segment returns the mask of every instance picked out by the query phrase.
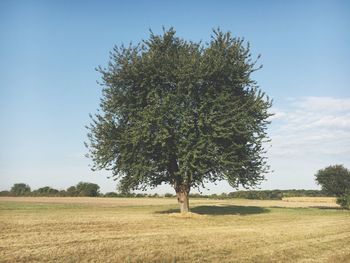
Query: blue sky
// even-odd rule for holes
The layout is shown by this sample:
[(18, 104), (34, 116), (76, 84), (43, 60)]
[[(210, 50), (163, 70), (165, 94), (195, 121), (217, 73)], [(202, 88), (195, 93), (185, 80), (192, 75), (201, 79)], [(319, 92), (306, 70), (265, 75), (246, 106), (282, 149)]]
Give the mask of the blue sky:
[[(148, 37), (150, 27), (156, 33), (162, 32), (162, 26), (175, 28), (180, 37), (196, 41), (209, 41), (212, 28), (218, 27), (250, 42), (253, 54), (262, 54), (260, 62), (265, 66), (253, 76), (262, 88), (274, 101), (272, 125), (269, 130), (272, 141), (268, 154), (273, 171), (261, 186), (263, 189), (316, 188), (313, 177), (317, 170), (331, 164), (340, 163), (350, 168), (350, 1), (119, 1), (17, 1), (2, 0), (0, 7), (0, 189), (9, 189), (14, 182), (25, 182), (35, 188), (47, 185), (62, 189), (81, 181), (98, 182), (103, 192), (115, 190), (115, 182), (106, 178), (107, 172), (91, 172), (88, 166), (90, 161), (84, 157), (86, 150), (83, 143), (86, 139), (85, 125), (89, 123), (89, 113), (94, 113), (98, 107), (101, 90), (96, 82), (101, 77), (94, 69), (99, 65), (107, 65), (109, 52), (115, 45), (135, 43)], [(226, 183), (207, 186), (214, 193), (233, 191)], [(155, 190), (159, 192), (172, 191), (168, 187), (161, 187)]]

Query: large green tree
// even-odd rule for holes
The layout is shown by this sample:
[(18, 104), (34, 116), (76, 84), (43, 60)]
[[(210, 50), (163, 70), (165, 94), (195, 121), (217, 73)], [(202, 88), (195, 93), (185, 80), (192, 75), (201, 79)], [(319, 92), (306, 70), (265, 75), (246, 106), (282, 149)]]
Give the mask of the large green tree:
[(338, 196), (344, 195), (346, 192), (350, 190), (350, 171), (342, 165), (331, 165), (327, 167), (318, 171), (315, 175), (315, 179), (318, 184), (321, 185), (323, 191), (324, 191), (329, 194), (333, 195)]
[(226, 179), (234, 188), (240, 186), (247, 187), (253, 186), (262, 180), (268, 168), (262, 143), (267, 140), (266, 131), (271, 103), (269, 99), (258, 87), (250, 75), (259, 68), (251, 56), (249, 45), (243, 41), (219, 30), (215, 30), (209, 43), (205, 45), (184, 40), (175, 35), (175, 31), (171, 28), (158, 35), (151, 33), (149, 38), (136, 46), (123, 46), (114, 48), (107, 68), (98, 67), (98, 71), (102, 74), (103, 93), (100, 106), (102, 111), (93, 117), (89, 130), (89, 154), (94, 164), (93, 169), (109, 169), (113, 171), (113, 176), (119, 180), (119, 188), (126, 191), (132, 189), (144, 189), (166, 183), (172, 185), (176, 192), (181, 211), (186, 213), (189, 209), (188, 196), (191, 188), (202, 186), (204, 182), (213, 182)]
[(321, 185), (323, 191), (329, 194), (337, 196), (337, 203), (341, 205), (341, 207), (346, 208), (350, 208), (350, 170), (346, 168), (342, 165), (332, 165), (318, 171), (315, 175), (315, 179), (318, 184)]

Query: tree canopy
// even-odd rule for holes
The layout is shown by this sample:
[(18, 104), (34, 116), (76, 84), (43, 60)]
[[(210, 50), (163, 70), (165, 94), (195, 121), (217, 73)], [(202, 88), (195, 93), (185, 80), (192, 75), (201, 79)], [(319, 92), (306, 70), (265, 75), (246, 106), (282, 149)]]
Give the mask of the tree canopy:
[[(97, 184), (85, 182), (80, 182), (76, 185), (75, 190), (78, 196), (87, 196), (94, 197), (99, 195), (99, 188), (100, 188)], [(73, 190), (74, 192), (74, 189), (67, 189), (67, 191), (69, 190)]]
[(316, 182), (322, 187), (322, 190), (329, 194), (337, 196), (337, 201), (342, 207), (346, 208), (350, 208), (350, 171), (342, 165), (332, 165), (320, 170), (316, 173), (315, 178)]
[(93, 160), (93, 169), (108, 169), (113, 171), (113, 177), (119, 180), (120, 190), (144, 189), (166, 183), (173, 186), (177, 194), (182, 212), (188, 210), (188, 195), (191, 188), (203, 186), (203, 183), (226, 180), (234, 187), (251, 187), (263, 180), (268, 168), (264, 154), (263, 142), (267, 140), (266, 131), (271, 101), (251, 77), (252, 73), (261, 67), (256, 65), (258, 60), (252, 58), (249, 44), (242, 39), (232, 37), (231, 33), (214, 30), (211, 41), (205, 45), (176, 37), (175, 30), (171, 28), (158, 35), (151, 32), (150, 37), (137, 45), (115, 47), (111, 53), (108, 68), (97, 68), (102, 76), (102, 96), (99, 113), (93, 117), (89, 130), (88, 156)]
[(325, 168), (318, 171), (315, 175), (315, 179), (318, 184), (322, 186), (322, 190), (328, 194), (335, 195), (337, 198), (337, 203), (343, 208), (350, 209), (350, 171), (342, 165), (337, 164), (335, 165), (331, 165)]
[(10, 191), (14, 196), (22, 196), (26, 195), (31, 192), (31, 190), (30, 186), (24, 183), (17, 183), (13, 185)]
[(315, 176), (315, 179), (318, 184), (321, 185), (323, 191), (336, 196), (340, 196), (344, 194), (348, 191), (350, 190), (350, 171), (342, 165), (332, 165), (318, 171)]
[(45, 186), (33, 191), (32, 193), (37, 195), (40, 196), (45, 196), (58, 195), (59, 191), (56, 189), (54, 189), (49, 186)]

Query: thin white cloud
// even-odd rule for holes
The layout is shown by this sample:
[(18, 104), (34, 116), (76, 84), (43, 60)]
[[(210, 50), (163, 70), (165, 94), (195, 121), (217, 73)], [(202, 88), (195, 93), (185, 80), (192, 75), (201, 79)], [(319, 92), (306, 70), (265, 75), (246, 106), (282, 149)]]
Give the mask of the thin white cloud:
[(289, 100), (296, 106), (296, 107), (300, 109), (313, 111), (330, 112), (350, 112), (350, 98), (343, 98), (323, 97), (303, 97), (299, 99), (293, 98)]
[(271, 156), (290, 156), (301, 155), (306, 156), (311, 154), (315, 155), (326, 154), (330, 154), (334, 155), (339, 154), (350, 154), (350, 98), (313, 97), (303, 97), (298, 99), (294, 98), (288, 100), (284, 107), (280, 107), (274, 112), (277, 112), (275, 120), (280, 120), (273, 125), (270, 131), (270, 135), (272, 140)]
[(342, 129), (350, 129), (350, 114), (345, 114), (347, 115), (339, 116), (329, 115), (325, 116), (311, 124), (315, 127), (332, 127), (333, 129), (337, 128)]

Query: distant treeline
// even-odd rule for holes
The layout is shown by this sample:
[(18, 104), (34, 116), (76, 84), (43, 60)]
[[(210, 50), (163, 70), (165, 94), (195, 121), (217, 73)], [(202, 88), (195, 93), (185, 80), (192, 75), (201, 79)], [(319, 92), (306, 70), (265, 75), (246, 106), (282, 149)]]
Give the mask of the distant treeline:
[(288, 190), (250, 190), (238, 191), (227, 193), (207, 195), (196, 194), (192, 194), (189, 196), (196, 198), (203, 198), (224, 199), (237, 198), (246, 199), (269, 200), (280, 200), (285, 197), (324, 197), (329, 195), (320, 190), (309, 190), (299, 189), (301, 190), (293, 189)]
[[(236, 198), (247, 199), (270, 200), (280, 200), (284, 197), (323, 197), (330, 196), (320, 190), (306, 190), (302, 189), (300, 190), (293, 189), (289, 190), (251, 190), (239, 191), (227, 193), (216, 194), (206, 195), (197, 193), (193, 194), (190, 194), (190, 198), (196, 198), (219, 199), (229, 199)], [(110, 192), (103, 195), (105, 197), (160, 197), (158, 196), (167, 197), (175, 197), (175, 194), (167, 193), (163, 195), (153, 194), (152, 195), (139, 193), (129, 193), (125, 194), (112, 192)]]
[(59, 190), (46, 186), (32, 191), (29, 185), (22, 183), (18, 183), (13, 185), (10, 191), (1, 191), (0, 196), (33, 196), (33, 197), (37, 196), (58, 197), (69, 197), (86, 196), (95, 197), (101, 195), (99, 191), (100, 187), (97, 184), (84, 182), (79, 182), (77, 185), (68, 187), (66, 190)]
[[(1, 191), (0, 196), (27, 196), (66, 197), (75, 197), (79, 196), (96, 197), (131, 197), (135, 198), (148, 197), (175, 197), (175, 194), (167, 193), (162, 195), (155, 193), (156, 194), (136, 193), (126, 193), (108, 192), (104, 194), (99, 192), (100, 187), (97, 184), (85, 182), (79, 182), (77, 185), (69, 187), (65, 190), (58, 190), (47, 186), (32, 191), (29, 185), (22, 183), (14, 184), (10, 190), (11, 191)], [(284, 197), (324, 197), (329, 195), (320, 190), (300, 190), (292, 189), (290, 190), (255, 190), (237, 191), (228, 193), (205, 195), (197, 193), (189, 195), (192, 198), (225, 199), (237, 198), (246, 199), (271, 200), (280, 200)]]

